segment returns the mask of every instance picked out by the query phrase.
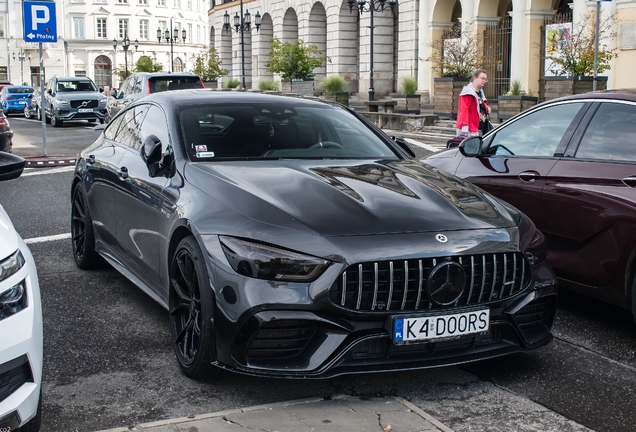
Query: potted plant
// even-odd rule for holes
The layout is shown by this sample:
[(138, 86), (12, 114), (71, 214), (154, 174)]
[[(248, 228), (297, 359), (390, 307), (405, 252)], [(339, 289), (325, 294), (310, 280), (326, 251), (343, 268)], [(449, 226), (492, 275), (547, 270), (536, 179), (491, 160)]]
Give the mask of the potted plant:
[(400, 89), (400, 93), (391, 94), (392, 99), (396, 101), (397, 105), (394, 109), (394, 113), (420, 114), (420, 101), (421, 95), (417, 94), (418, 84), (417, 79), (413, 77), (406, 77), (402, 80), (402, 84)]
[(500, 121), (504, 121), (512, 117), (517, 114), (526, 110), (538, 103), (538, 98), (526, 92), (522, 88), (521, 81), (517, 80), (512, 80), (509, 92), (498, 97), (498, 105), (497, 116)]
[(225, 89), (235, 89), (239, 87), (241, 83), (241, 82), (239, 79), (235, 78), (229, 78), (229, 79), (225, 81), (224, 86)]
[(205, 52), (205, 50), (196, 55), (194, 55), (192, 60), (194, 65), (193, 72), (200, 77), (203, 82), (205, 87), (210, 88), (218, 88), (218, 78), (227, 75), (229, 72), (221, 67), (221, 62), (214, 48), (211, 48)]
[(348, 106), (349, 102), (349, 92), (344, 90), (347, 88), (347, 84), (346, 80), (342, 77), (337, 75), (333, 75), (324, 79), (320, 82), (320, 86), (321, 90), (325, 92), (325, 98), (335, 101), (344, 105)]
[[(545, 100), (592, 91), (594, 78), (595, 26), (595, 14), (589, 13), (575, 24), (567, 23), (553, 24), (551, 29), (547, 31), (548, 46), (547, 69), (551, 76), (545, 75)], [(610, 62), (617, 54), (617, 48), (609, 48), (606, 44), (600, 43), (598, 53), (597, 75), (610, 69)], [(598, 36), (601, 41), (608, 38), (615, 39), (616, 35), (613, 29), (616, 21), (615, 15), (611, 15), (599, 21)], [(597, 76), (597, 90), (604, 90), (607, 86), (607, 76)]]
[(431, 62), (433, 71), (439, 76), (434, 79), (434, 114), (448, 118), (455, 119), (458, 111), (458, 98), (463, 88), (470, 80), (472, 71), (479, 68), (483, 65), (483, 47), (478, 43), (472, 30), (472, 25), (467, 24), (463, 33), (460, 24), (455, 24), (445, 32), (444, 36), (430, 44), (431, 50), (431, 56), (426, 60)]
[(317, 68), (323, 66), (328, 59), (315, 45), (306, 45), (302, 40), (297, 39), (295, 43), (283, 42), (275, 38), (272, 41), (271, 50), (269, 54), (269, 59), (266, 64), (266, 68), (271, 72), (280, 74), (282, 81), (282, 91), (296, 93), (313, 97), (314, 93), (313, 71)]
[(258, 86), (259, 90), (264, 91), (278, 91), (278, 84), (273, 81), (275, 80), (268, 78), (264, 79), (260, 79)]

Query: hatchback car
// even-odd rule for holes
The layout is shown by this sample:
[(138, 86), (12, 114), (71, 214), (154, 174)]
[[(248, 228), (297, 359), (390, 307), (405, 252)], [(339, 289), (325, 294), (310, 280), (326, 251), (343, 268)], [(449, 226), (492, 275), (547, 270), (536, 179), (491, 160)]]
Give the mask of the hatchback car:
[[(21, 431), (36, 432), (40, 430), (41, 408), (41, 387), (43, 356), (43, 335), (42, 310), (38, 278), (33, 258), (26, 244), (16, 231), (3, 207), (0, 204), (0, 404), (0, 431)], [(25, 165), (25, 160), (17, 156), (0, 153), (0, 181), (8, 180), (19, 177)]]
[(131, 74), (122, 85), (117, 93), (116, 97), (109, 97), (107, 107), (106, 122), (108, 122), (122, 109), (130, 103), (145, 95), (172, 90), (195, 89), (200, 89), (204, 88), (204, 84), (198, 76), (191, 73), (173, 73), (159, 72), (155, 73), (143, 72), (139, 72)]
[(6, 116), (10, 114), (10, 113), (23, 112), (25, 107), (30, 101), (30, 96), (34, 93), (34, 88), (29, 86), (5, 86), (0, 91), (0, 104)]
[(573, 96), (544, 103), (510, 120), (484, 137), (464, 141), (459, 147), (427, 157), (426, 162), (466, 179), (518, 208), (530, 217), (547, 238), (550, 260), (561, 286), (632, 311), (636, 316), (636, 145), (636, 90), (614, 90)]
[(80, 154), (72, 186), (72, 246), (77, 266), (90, 269), (104, 259), (168, 310), (177, 361), (187, 375), (197, 377), (216, 371), (216, 366), (250, 374), (293, 377), (324, 377), (347, 373), (408, 369), (460, 363), (539, 347), (549, 342), (556, 303), (556, 281), (547, 261), (543, 237), (526, 216), (463, 180), (414, 160), (412, 151), (403, 140), (392, 140), (353, 111), (312, 100), (272, 95), (185, 90), (150, 95), (136, 101), (114, 118), (97, 140)]
[[(53, 127), (59, 127), (63, 126), (64, 121), (79, 120), (86, 120), (89, 122), (94, 122), (98, 121), (103, 123), (106, 110), (107, 98), (100, 91), (90, 78), (86, 77), (55, 77), (48, 81), (45, 88), (45, 105), (44, 109), (47, 123), (50, 122)], [(38, 118), (40, 118), (40, 112), (41, 108), (38, 104)]]
[(13, 132), (11, 129), (10, 124), (3, 111), (0, 109), (0, 151), (11, 153), (12, 151), (12, 144)]

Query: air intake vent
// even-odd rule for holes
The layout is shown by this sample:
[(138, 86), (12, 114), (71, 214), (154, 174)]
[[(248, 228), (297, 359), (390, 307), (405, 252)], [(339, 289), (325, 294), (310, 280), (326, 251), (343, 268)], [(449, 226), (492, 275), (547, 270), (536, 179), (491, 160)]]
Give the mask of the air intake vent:
[(22, 356), (0, 366), (0, 402), (4, 401), (8, 397), (25, 383), (28, 382), (33, 382), (33, 378), (29, 364), (26, 356)]
[(248, 356), (249, 360), (278, 360), (289, 359), (297, 356), (305, 349), (317, 329), (312, 321), (294, 320), (281, 320), (267, 323), (259, 330), (249, 349)]

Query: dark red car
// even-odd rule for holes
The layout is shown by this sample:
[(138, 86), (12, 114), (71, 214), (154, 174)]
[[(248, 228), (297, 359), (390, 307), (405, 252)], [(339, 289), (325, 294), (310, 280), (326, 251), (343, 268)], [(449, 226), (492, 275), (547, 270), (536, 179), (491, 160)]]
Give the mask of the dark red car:
[(636, 314), (636, 89), (607, 91), (577, 95), (543, 103), (515, 117), (485, 136), (465, 140), (459, 147), (434, 154), (423, 161), (470, 181), (521, 210), (532, 219), (548, 240), (550, 262), (558, 277), (561, 286), (629, 310)]

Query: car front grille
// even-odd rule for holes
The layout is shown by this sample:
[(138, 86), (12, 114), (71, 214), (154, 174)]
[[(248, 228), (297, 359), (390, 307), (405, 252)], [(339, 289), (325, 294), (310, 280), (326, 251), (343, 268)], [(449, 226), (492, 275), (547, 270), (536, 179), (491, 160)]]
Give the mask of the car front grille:
[(249, 360), (282, 360), (292, 358), (297, 356), (304, 350), (316, 331), (316, 327), (314, 323), (310, 321), (298, 320), (277, 320), (265, 324), (258, 332), (251, 344), (249, 349), (248, 356)]
[(4, 401), (7, 398), (20, 387), (27, 382), (33, 382), (33, 378), (27, 356), (23, 355), (0, 366), (0, 402)]
[[(532, 281), (531, 271), (528, 263), (521, 253), (497, 253), (491, 254), (359, 263), (349, 266), (338, 278), (330, 288), (329, 299), (335, 305), (349, 310), (360, 311), (415, 311), (435, 308), (482, 304), (509, 298), (526, 289)], [(465, 285), (462, 294), (451, 304), (442, 306), (434, 304), (429, 298), (427, 291), (428, 277), (437, 265), (449, 261), (460, 264), (465, 274)]]
[[(98, 101), (96, 100), (91, 100), (87, 101), (83, 100), (74, 100), (70, 102), (72, 108), (94, 108), (98, 106)], [(81, 105), (85, 102), (87, 102), (86, 103), (85, 107)]]

